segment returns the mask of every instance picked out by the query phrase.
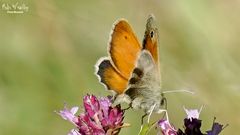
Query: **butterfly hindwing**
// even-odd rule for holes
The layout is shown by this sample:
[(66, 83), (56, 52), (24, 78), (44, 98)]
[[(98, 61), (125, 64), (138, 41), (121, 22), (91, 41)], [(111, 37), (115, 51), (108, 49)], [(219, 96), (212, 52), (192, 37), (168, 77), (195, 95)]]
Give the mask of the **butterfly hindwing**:
[(128, 81), (122, 76), (118, 73), (112, 65), (109, 59), (107, 58), (102, 58), (104, 59), (100, 59), (96, 66), (97, 67), (96, 74), (99, 78), (100, 82), (104, 84), (107, 88), (108, 90), (112, 90), (119, 94), (124, 92), (124, 91), (126, 88)]
[(135, 89), (139, 92), (136, 92), (141, 95), (144, 95), (150, 92), (150, 93), (154, 93), (154, 91), (156, 91), (160, 90), (159, 77), (157, 70), (157, 67), (154, 62), (153, 58), (150, 53), (149, 51), (145, 50), (141, 51), (141, 52), (136, 64), (136, 67), (135, 67), (128, 84), (128, 88), (126, 92), (125, 92), (126, 94), (131, 93), (131, 90)]
[[(148, 50), (142, 50), (140, 54), (136, 64), (136, 66), (133, 71), (130, 79), (128, 83), (128, 87), (126, 91), (125, 92), (133, 101), (133, 106), (135, 106), (135, 108), (144, 108), (148, 110), (148, 107), (146, 106), (151, 106), (155, 101), (151, 99), (155, 99), (160, 100), (157, 98), (161, 96), (160, 87), (159, 75), (158, 72), (157, 67), (151, 54)], [(139, 102), (140, 103), (146, 103), (145, 106), (145, 107), (140, 106)], [(138, 105), (134, 105), (134, 101), (137, 100)]]

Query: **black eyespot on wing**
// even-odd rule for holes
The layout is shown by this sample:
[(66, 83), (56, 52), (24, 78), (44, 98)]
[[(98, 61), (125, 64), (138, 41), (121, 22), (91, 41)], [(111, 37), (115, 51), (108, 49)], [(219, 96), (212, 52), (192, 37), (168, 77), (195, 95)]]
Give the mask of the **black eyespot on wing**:
[(154, 33), (152, 30), (150, 33), (151, 39), (152, 37), (153, 39)]

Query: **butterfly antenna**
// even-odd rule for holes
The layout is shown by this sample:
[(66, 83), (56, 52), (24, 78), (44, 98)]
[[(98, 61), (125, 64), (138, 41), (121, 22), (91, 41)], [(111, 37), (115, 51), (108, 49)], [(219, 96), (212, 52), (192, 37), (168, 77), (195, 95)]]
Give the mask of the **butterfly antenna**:
[(179, 89), (181, 90), (173, 90), (163, 91), (162, 93), (164, 94), (169, 93), (173, 93), (184, 92), (192, 94), (194, 94), (194, 92), (189, 90)]

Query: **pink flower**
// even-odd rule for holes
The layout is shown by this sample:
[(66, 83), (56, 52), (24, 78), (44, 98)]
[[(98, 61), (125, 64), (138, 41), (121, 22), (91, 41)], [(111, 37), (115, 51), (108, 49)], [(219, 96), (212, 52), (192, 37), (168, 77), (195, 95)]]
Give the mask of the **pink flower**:
[(158, 123), (158, 127), (159, 126), (161, 130), (163, 135), (177, 135), (177, 130), (175, 130), (173, 126), (170, 124), (168, 120), (161, 119)]
[(199, 119), (199, 116), (202, 109), (202, 106), (199, 111), (196, 109), (186, 109), (184, 106), (184, 109), (187, 115), (187, 120), (188, 118), (191, 122), (193, 118), (194, 119)]
[(207, 133), (207, 135), (216, 135), (220, 134), (221, 131), (228, 126), (228, 124), (224, 126), (221, 124), (217, 122), (215, 122), (216, 118), (215, 116), (214, 118), (211, 130), (206, 131)]
[(185, 112), (186, 112), (187, 116), (184, 120), (184, 130), (179, 129), (177, 130), (170, 124), (168, 120), (161, 119), (158, 123), (158, 128), (159, 126), (163, 135), (218, 135), (224, 128), (228, 126), (228, 124), (225, 126), (222, 125), (222, 124), (215, 122), (215, 119), (217, 118), (214, 118), (213, 124), (211, 129), (207, 131), (206, 130), (207, 134), (203, 134), (201, 130), (202, 120), (199, 119), (199, 116), (202, 109), (202, 106), (200, 110), (194, 109), (188, 109), (184, 108)]
[(60, 112), (56, 112), (61, 116), (62, 116), (62, 118), (69, 121), (73, 123), (76, 123), (77, 121), (77, 117), (75, 115), (78, 110), (78, 107), (73, 107), (70, 109), (68, 109), (65, 103), (64, 109), (59, 111)]
[(106, 134), (110, 135), (114, 135), (118, 134), (120, 130), (123, 125), (123, 119), (124, 111), (122, 110), (121, 109), (120, 105), (113, 107), (112, 106), (112, 102), (110, 98), (111, 97), (103, 97), (98, 99), (98, 98), (92, 95), (88, 95), (84, 96), (83, 101), (85, 112), (81, 113), (79, 116), (75, 116), (76, 111), (77, 112), (78, 108), (74, 107), (70, 110), (65, 107), (64, 106), (64, 110), (60, 111), (58, 114), (62, 116), (63, 119), (68, 120), (74, 124), (78, 130), (76, 133), (76, 130), (72, 130), (69, 134), (70, 135), (106, 135)]

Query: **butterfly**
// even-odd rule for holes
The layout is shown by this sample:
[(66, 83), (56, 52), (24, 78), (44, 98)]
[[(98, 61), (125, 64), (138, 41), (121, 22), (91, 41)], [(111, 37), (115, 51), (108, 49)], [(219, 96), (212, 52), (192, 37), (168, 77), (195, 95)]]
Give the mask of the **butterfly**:
[(155, 23), (155, 17), (152, 15), (150, 15), (147, 20), (145, 32), (143, 41), (141, 45), (138, 41), (129, 23), (125, 19), (121, 19), (116, 22), (113, 27), (110, 37), (108, 52), (109, 57), (104, 57), (99, 59), (96, 65), (96, 75), (98, 76), (99, 80), (107, 89), (112, 91), (115, 93), (116, 97), (114, 102), (118, 103), (122, 103), (124, 102), (130, 104), (132, 108), (137, 109), (141, 109), (147, 114), (154, 112), (162, 112), (163, 99), (164, 99), (161, 91), (160, 74), (160, 69), (158, 49), (158, 30)]

